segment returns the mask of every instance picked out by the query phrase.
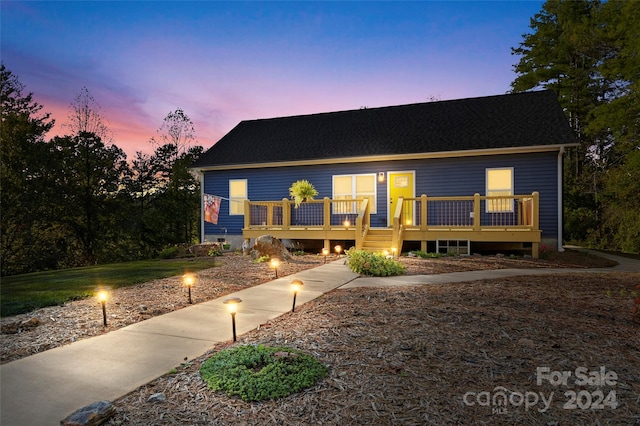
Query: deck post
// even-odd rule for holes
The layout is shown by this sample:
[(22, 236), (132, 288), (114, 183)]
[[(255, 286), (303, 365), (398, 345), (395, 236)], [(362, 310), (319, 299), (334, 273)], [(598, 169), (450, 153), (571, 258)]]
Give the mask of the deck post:
[(533, 230), (538, 232), (539, 228), (539, 193), (536, 191), (532, 193), (533, 203), (532, 222)]
[(290, 226), (291, 221), (291, 217), (290, 204), (288, 199), (283, 197), (282, 202), (282, 214), (283, 218), (282, 223), (282, 229), (284, 230), (288, 230)]
[(251, 225), (250, 210), (251, 212), (250, 206), (250, 202), (247, 198), (244, 201), (244, 229), (250, 229)]
[[(539, 194), (536, 190), (532, 194), (533, 203), (532, 224), (533, 231), (539, 231)], [(532, 242), (532, 258), (539, 258), (539, 242)]]
[(329, 230), (331, 225), (331, 213), (330, 215), (331, 209), (330, 198), (328, 197), (324, 197), (323, 212), (323, 229), (325, 230)]
[(401, 195), (397, 200), (397, 203), (393, 217), (392, 247), (397, 248), (399, 252), (402, 248), (399, 247), (400, 243), (400, 234), (402, 225), (401, 221), (404, 201), (404, 199)]
[(481, 207), (480, 194), (475, 192), (474, 197), (474, 208), (473, 227), (474, 231), (479, 231), (480, 229), (480, 223)]
[(267, 226), (273, 226), (273, 210), (274, 204), (270, 203), (267, 206), (267, 223), (266, 221)]
[(421, 198), (421, 215), (420, 219), (421, 223), (420, 227), (421, 231), (426, 231), (427, 229), (427, 195), (422, 193)]

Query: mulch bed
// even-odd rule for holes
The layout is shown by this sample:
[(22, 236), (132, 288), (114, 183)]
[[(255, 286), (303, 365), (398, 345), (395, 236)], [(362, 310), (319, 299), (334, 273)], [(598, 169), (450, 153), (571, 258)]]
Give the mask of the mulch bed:
[[(313, 355), (331, 368), (329, 377), (310, 389), (275, 401), (251, 403), (209, 391), (197, 372), (201, 363), (215, 352), (232, 344), (220, 344), (204, 356), (177, 367), (177, 373), (164, 376), (114, 402), (118, 413), (108, 424), (274, 425), (339, 424), (439, 425), (466, 424), (571, 425), (575, 424), (628, 425), (640, 424), (640, 323), (631, 321), (631, 299), (620, 296), (622, 288), (628, 293), (640, 280), (640, 274), (609, 274), (581, 273), (562, 275), (527, 277), (398, 288), (363, 288), (335, 290), (240, 337), (236, 344), (286, 345)], [(603, 386), (580, 385), (575, 374), (579, 366), (599, 373), (601, 368), (618, 378)], [(566, 385), (552, 386), (546, 378), (537, 383), (537, 368), (548, 367), (550, 372), (571, 372)], [(167, 398), (165, 402), (149, 402), (150, 395), (163, 392)], [(595, 402), (615, 393), (602, 407)], [(577, 403), (572, 403), (570, 391), (575, 392)]]

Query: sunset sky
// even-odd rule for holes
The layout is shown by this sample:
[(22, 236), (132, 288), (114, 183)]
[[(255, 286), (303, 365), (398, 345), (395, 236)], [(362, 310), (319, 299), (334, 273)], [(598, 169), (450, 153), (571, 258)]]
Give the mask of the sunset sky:
[(101, 107), (101, 113), (114, 134), (114, 143), (132, 157), (136, 151), (153, 152), (150, 142), (168, 113), (180, 107), (194, 121), (198, 143), (208, 148), (242, 120), (374, 107), (507, 93), (515, 76), (513, 66), (519, 58), (511, 55), (511, 47), (518, 47), (524, 33), (530, 32), (529, 21), (542, 8), (543, 1), (300, 2), (128, 1), (21, 2), (1, 1), (1, 60), (57, 121), (49, 136), (66, 133), (64, 126), (74, 99), (85, 86)]

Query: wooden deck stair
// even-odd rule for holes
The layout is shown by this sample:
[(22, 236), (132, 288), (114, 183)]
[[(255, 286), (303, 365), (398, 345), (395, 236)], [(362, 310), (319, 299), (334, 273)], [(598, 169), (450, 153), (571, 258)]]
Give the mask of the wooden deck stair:
[(368, 251), (381, 252), (385, 250), (390, 251), (391, 249), (393, 233), (393, 230), (389, 228), (371, 228), (368, 232), (364, 241), (363, 242), (362, 249)]

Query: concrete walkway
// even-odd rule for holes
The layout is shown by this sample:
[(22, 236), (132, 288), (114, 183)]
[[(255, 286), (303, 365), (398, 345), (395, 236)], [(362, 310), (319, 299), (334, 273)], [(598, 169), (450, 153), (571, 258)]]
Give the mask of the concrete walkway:
[(235, 296), (242, 299), (237, 316), (237, 334), (241, 335), (274, 318), (291, 310), (292, 298), (290, 283), (295, 277), (305, 283), (297, 298), (297, 305), (310, 301), (333, 289), (369, 286), (393, 286), (456, 282), (510, 276), (554, 273), (607, 271), (640, 272), (640, 261), (597, 253), (602, 256), (613, 258), (621, 264), (615, 268), (597, 269), (532, 269), (523, 270), (509, 269), (467, 272), (422, 276), (405, 276), (381, 278), (360, 278), (345, 266), (344, 259), (240, 291), (231, 295), (185, 308), (113, 331), (109, 333), (53, 349), (0, 366), (0, 426), (59, 425), (60, 420), (79, 408), (100, 400), (114, 400), (179, 366), (184, 358), (193, 359), (202, 355), (217, 343), (232, 340), (231, 319), (223, 300)]
[(618, 266), (607, 268), (546, 268), (524, 269), (504, 269), (471, 271), (429, 275), (414, 275), (391, 277), (362, 277), (344, 285), (340, 288), (370, 287), (410, 286), (434, 283), (450, 283), (470, 281), (485, 279), (497, 279), (506, 277), (535, 275), (556, 274), (580, 272), (584, 273), (605, 272), (633, 272), (640, 273), (640, 260), (622, 257), (576, 247), (571, 247), (572, 249), (586, 252), (618, 262)]

